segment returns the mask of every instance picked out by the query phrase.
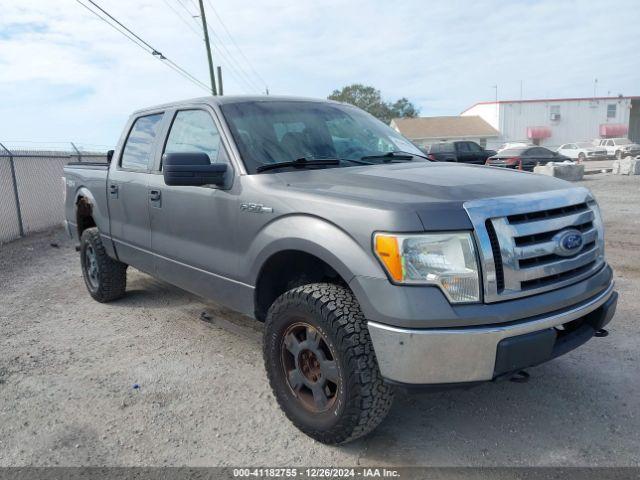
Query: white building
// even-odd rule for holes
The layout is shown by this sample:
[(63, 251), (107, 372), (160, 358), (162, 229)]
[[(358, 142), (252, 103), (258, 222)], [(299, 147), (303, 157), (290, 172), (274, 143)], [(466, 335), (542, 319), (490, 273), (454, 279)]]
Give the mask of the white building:
[(461, 116), (479, 116), (501, 133), (499, 142), (529, 142), (553, 148), (565, 143), (580, 141), (591, 141), (596, 138), (619, 137), (627, 137), (640, 142), (640, 97), (620, 97), (570, 98), (530, 100), (506, 100), (495, 102), (480, 102), (462, 112)]

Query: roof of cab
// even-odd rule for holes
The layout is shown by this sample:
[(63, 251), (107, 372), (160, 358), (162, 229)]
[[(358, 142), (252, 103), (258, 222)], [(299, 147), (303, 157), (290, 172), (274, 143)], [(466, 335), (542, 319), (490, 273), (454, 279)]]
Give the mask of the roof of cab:
[(235, 103), (256, 102), (289, 101), (324, 103), (329, 103), (340, 104), (340, 102), (324, 99), (302, 97), (290, 96), (264, 95), (231, 95), (227, 96), (211, 96), (199, 97), (177, 101), (167, 103), (144, 108), (136, 110), (132, 115), (138, 115), (146, 112), (163, 109), (189, 105), (207, 103), (215, 105), (222, 105)]

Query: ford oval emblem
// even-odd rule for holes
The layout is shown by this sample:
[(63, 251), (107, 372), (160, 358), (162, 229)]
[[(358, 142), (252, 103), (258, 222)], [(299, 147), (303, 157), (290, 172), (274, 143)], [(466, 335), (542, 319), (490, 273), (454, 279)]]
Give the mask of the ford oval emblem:
[(568, 229), (560, 232), (553, 237), (556, 244), (556, 254), (563, 256), (570, 256), (576, 254), (581, 248), (583, 244), (583, 240), (582, 233), (576, 229)]

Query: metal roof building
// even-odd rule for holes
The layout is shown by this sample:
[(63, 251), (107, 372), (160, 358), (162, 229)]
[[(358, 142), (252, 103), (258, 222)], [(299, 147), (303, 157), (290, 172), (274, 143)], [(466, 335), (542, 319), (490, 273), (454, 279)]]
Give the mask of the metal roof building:
[(391, 121), (390, 126), (416, 144), (423, 147), (442, 141), (457, 140), (472, 140), (484, 146), (488, 143), (495, 143), (501, 134), (488, 123), (479, 116), (441, 116), (438, 117), (398, 118)]
[(591, 141), (596, 138), (619, 137), (627, 137), (636, 141), (640, 141), (640, 96), (618, 96), (612, 97), (561, 98), (525, 100), (501, 100), (497, 102), (479, 102), (462, 112), (460, 116), (479, 116), (500, 132), (501, 142), (519, 142), (524, 141), (551, 147), (556, 147), (564, 143), (580, 141)]

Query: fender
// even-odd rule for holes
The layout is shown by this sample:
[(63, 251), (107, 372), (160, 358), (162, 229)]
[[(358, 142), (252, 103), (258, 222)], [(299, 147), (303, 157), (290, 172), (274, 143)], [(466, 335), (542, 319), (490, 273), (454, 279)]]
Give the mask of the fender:
[[(273, 255), (284, 250), (297, 250), (313, 255), (322, 260), (329, 265), (348, 283), (356, 275), (381, 278), (386, 278), (382, 268), (372, 254), (345, 231), (334, 224), (316, 216), (297, 214), (281, 217), (268, 224), (260, 231), (251, 245), (247, 255), (251, 266), (248, 278), (251, 284), (255, 285), (263, 264)], [(367, 243), (367, 249), (372, 248)]]
[[(92, 212), (92, 217), (95, 222), (108, 255), (117, 258), (117, 255), (110, 234), (110, 229), (109, 214), (106, 210), (106, 201), (102, 203), (98, 202), (92, 192), (87, 187), (83, 186), (76, 190), (73, 204), (74, 214), (74, 218), (77, 218), (78, 202), (80, 197), (86, 198), (87, 203), (91, 206)], [(77, 236), (77, 225), (74, 225), (76, 234)]]

